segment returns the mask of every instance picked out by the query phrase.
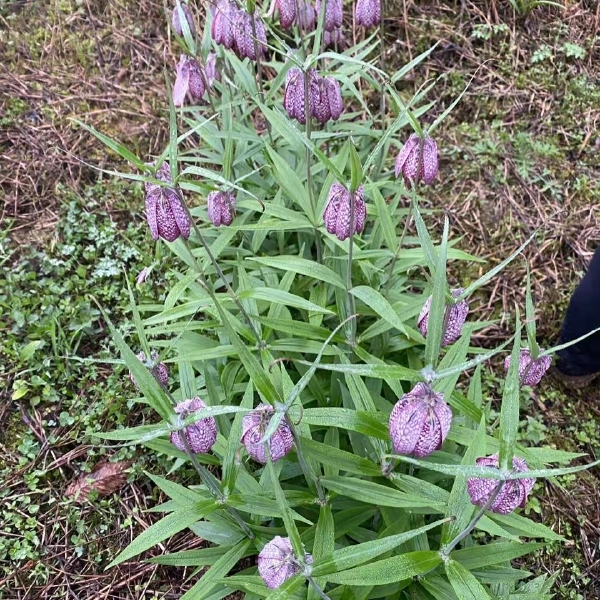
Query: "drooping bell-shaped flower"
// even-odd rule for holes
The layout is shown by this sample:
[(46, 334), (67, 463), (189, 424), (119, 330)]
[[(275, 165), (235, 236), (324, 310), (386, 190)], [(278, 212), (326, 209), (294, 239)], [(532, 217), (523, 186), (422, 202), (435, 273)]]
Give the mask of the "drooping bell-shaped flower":
[(158, 240), (160, 236), (167, 241), (172, 242), (179, 237), (188, 238), (191, 230), (191, 222), (182, 200), (182, 193), (180, 189), (172, 187), (172, 177), (168, 163), (164, 162), (156, 174), (156, 178), (171, 185), (163, 186), (151, 183), (146, 183), (146, 196), (145, 203), (147, 219), (153, 239)]
[(316, 96), (314, 104), (311, 108), (312, 114), (322, 125), (331, 119), (335, 120), (339, 119), (343, 109), (343, 104), (339, 82), (334, 77), (322, 77), (316, 76), (316, 88), (318, 92)]
[(207, 209), (209, 218), (216, 227), (223, 225), (229, 226), (235, 217), (236, 212), (235, 207), (236, 203), (236, 199), (232, 192), (214, 191), (208, 194), (207, 203)]
[(175, 83), (173, 87), (173, 104), (178, 107), (182, 107), (188, 94), (196, 101), (201, 100), (205, 92), (205, 87), (204, 76), (201, 65), (196, 59), (182, 54), (177, 69), (177, 74)]
[[(187, 440), (190, 450), (195, 454), (209, 452), (216, 441), (217, 437), (217, 426), (214, 417), (206, 417), (186, 426), (182, 430), (170, 432), (170, 441), (181, 451), (186, 452), (186, 448), (182, 436)], [(182, 420), (206, 407), (206, 405), (198, 396), (194, 398), (180, 402), (175, 407), (175, 412), (180, 415)]]
[(216, 53), (210, 52), (207, 57), (204, 70), (206, 75), (207, 82), (209, 87), (212, 87), (214, 81), (221, 81), (221, 75), (217, 65), (217, 58)]
[[(505, 482), (489, 508), (492, 512), (505, 515), (511, 513), (518, 507), (525, 507), (527, 498), (535, 483), (535, 478), (524, 478)], [(471, 502), (478, 506), (484, 506), (489, 502), (500, 482), (496, 479), (476, 478), (467, 478), (467, 489)], [(476, 460), (476, 465), (497, 468), (499, 464), (498, 454), (488, 457), (481, 457)], [(517, 457), (513, 457), (513, 471), (519, 473), (528, 472), (528, 466), (525, 460)]]
[[(252, 458), (258, 462), (265, 464), (267, 460), (265, 449), (265, 443), (260, 441), (264, 436), (269, 424), (270, 420), (274, 413), (273, 407), (267, 404), (261, 403), (254, 410), (243, 417), (241, 442), (245, 446), (248, 453)], [(293, 443), (293, 437), (290, 429), (284, 419), (270, 438), (267, 443), (271, 459), (274, 462), (284, 457), (292, 449)]]
[[(343, 15), (343, 0), (324, 0), (325, 4), (325, 10), (324, 27), (325, 31), (331, 32), (341, 27)], [(315, 7), (317, 20), (318, 19), (321, 11), (321, 0), (316, 0)]]
[(213, 39), (218, 45), (222, 45), (228, 49), (233, 49), (235, 45), (234, 27), (240, 10), (232, 0), (219, 0), (214, 13), (211, 29), (211, 35)]
[(193, 38), (196, 33), (196, 29), (192, 15), (187, 3), (178, 1), (173, 9), (172, 18), (172, 25), (175, 32), (180, 36), (184, 36), (184, 33), (180, 16), (180, 10), (182, 12), (191, 34)]
[[(551, 357), (547, 356), (539, 357), (535, 360), (532, 358), (528, 349), (521, 349), (519, 359), (519, 378), (522, 385), (534, 386), (539, 384), (546, 371), (549, 369), (551, 362)], [(506, 357), (504, 364), (505, 371), (508, 372), (511, 361), (511, 355)]]
[(287, 29), (291, 27), (294, 22), (296, 18), (296, 0), (275, 0), (275, 3), (279, 12), (280, 25), (283, 29)]
[[(168, 382), (168, 369), (165, 363), (159, 362), (159, 355), (157, 351), (152, 350), (149, 360), (143, 351), (136, 355), (138, 359), (142, 362), (155, 378), (162, 386), (166, 386)], [(137, 387), (139, 387), (132, 373), (130, 371), (129, 377), (133, 384)]]
[[(286, 82), (283, 105), (290, 117), (295, 119), (302, 124), (306, 124), (305, 95), (305, 78), (303, 72), (299, 69), (293, 66), (288, 72), (286, 76)], [(309, 112), (312, 116), (315, 111), (315, 106), (319, 97), (318, 76), (315, 70), (311, 69), (308, 74), (309, 84), (309, 92), (308, 96), (309, 102)]]
[(355, 12), (355, 20), (356, 24), (367, 28), (378, 25), (381, 20), (381, 0), (357, 0)]
[(438, 173), (438, 156), (437, 145), (434, 139), (426, 134), (423, 140), (420, 136), (413, 132), (397, 156), (395, 167), (395, 176), (398, 177), (401, 173), (408, 188), (414, 183), (421, 181), (429, 185), (433, 183)]
[(323, 33), (323, 47), (327, 48), (336, 46), (339, 51), (344, 42), (341, 28), (336, 28), (331, 32), (324, 30)]
[[(256, 49), (258, 48), (259, 55), (263, 56), (267, 43), (265, 26), (263, 22), (255, 13), (254, 16), (243, 10), (238, 10), (233, 26), (233, 33), (235, 42), (234, 49), (240, 58), (248, 58), (251, 60), (257, 60)], [(256, 36), (256, 48), (252, 24), (253, 17)]]
[(443, 393), (435, 393), (429, 385), (419, 382), (397, 402), (392, 411), (389, 422), (389, 428), (394, 450), (397, 454), (412, 455), (418, 458), (425, 457), (440, 448), (449, 432), (452, 419), (452, 411), (445, 401)]
[[(448, 314), (444, 319), (446, 323), (446, 328), (442, 336), (442, 346), (450, 345), (460, 338), (463, 326), (466, 320), (469, 310), (469, 305), (466, 300), (462, 300), (457, 303), (445, 306)], [(423, 336), (427, 337), (429, 315), (433, 296), (429, 296), (425, 303), (418, 318), (417, 324)], [(451, 290), (452, 297), (458, 298), (464, 291), (463, 287)]]
[(309, 0), (298, 0), (298, 10), (295, 21), (302, 33), (307, 33), (315, 29), (316, 21), (316, 16), (315, 9)]
[(332, 234), (335, 234), (340, 241), (342, 241), (350, 237), (352, 233), (360, 234), (363, 231), (366, 219), (366, 205), (364, 201), (364, 189), (361, 185), (354, 193), (354, 223), (351, 225), (351, 207), (352, 193), (342, 185), (338, 183), (333, 183), (329, 191), (328, 202), (324, 214), (324, 220), (327, 231)]
[[(295, 559), (290, 539), (276, 536), (264, 546), (258, 556), (258, 570), (261, 577), (266, 585), (269, 589), (275, 589), (281, 586), (286, 580), (300, 572), (301, 567)], [(313, 560), (312, 555), (305, 553), (305, 560), (306, 564), (312, 564)]]

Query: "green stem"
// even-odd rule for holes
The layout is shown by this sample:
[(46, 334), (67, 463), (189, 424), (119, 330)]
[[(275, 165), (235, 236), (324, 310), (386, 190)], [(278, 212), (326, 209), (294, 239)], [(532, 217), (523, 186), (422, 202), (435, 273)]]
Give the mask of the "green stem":
[[(346, 277), (346, 285), (348, 300), (348, 314), (353, 316), (356, 312), (355, 301), (354, 295), (349, 291), (352, 289), (352, 273), (353, 251), (353, 240), (355, 225), (355, 192), (350, 192), (350, 231), (348, 257)], [(353, 319), (349, 324), (349, 337), (348, 341), (352, 347), (355, 343), (356, 327), (356, 321)]]
[(308, 576), (308, 582), (312, 585), (316, 592), (322, 600), (330, 600), (329, 596), (327, 596), (320, 586), (317, 583), (313, 578), (312, 576)]
[[(262, 79), (262, 69), (261, 56), (262, 48), (259, 46), (256, 31), (255, 12), (250, 13), (251, 19), (252, 32), (254, 49), (256, 57), (257, 71), (257, 77), (260, 96), (262, 101), (264, 101), (265, 97)], [(273, 146), (273, 141), (271, 133), (271, 126), (269, 121), (267, 121), (267, 132), (271, 146)]]
[(393, 272), (407, 232), (408, 227), (412, 218), (412, 214), (413, 206), (412, 201), (409, 206), (408, 211), (401, 236), (398, 243), (396, 251), (391, 261), (388, 273), (388, 277), (386, 282), (384, 292), (386, 296), (389, 291), (393, 277)]
[[(315, 224), (317, 219), (316, 210), (316, 204), (313, 185), (311, 167), (311, 162), (312, 154), (310, 149), (307, 145), (305, 155), (307, 182), (312, 219)], [(306, 133), (306, 137), (310, 142), (311, 136), (311, 128), (310, 99), (309, 91), (310, 81), (309, 73), (306, 70), (303, 74), (304, 82), (305, 129)], [(315, 234), (317, 257), (317, 262), (322, 264), (323, 253), (322, 242), (318, 228), (315, 225)]]
[(293, 423), (288, 419), (286, 414), (285, 420), (292, 434), (295, 446), (299, 464), (307, 479), (311, 480), (315, 486), (319, 500), (320, 505), (326, 505), (327, 499), (319, 479), (313, 472), (306, 461), (303, 454), (300, 441), (300, 437)]
[(443, 559), (448, 558), (451, 552), (475, 527), (479, 521), (484, 515), (485, 513), (493, 504), (506, 482), (501, 480), (497, 485), (489, 499), (480, 509), (473, 518), (472, 520), (463, 531), (459, 534), (439, 552)]

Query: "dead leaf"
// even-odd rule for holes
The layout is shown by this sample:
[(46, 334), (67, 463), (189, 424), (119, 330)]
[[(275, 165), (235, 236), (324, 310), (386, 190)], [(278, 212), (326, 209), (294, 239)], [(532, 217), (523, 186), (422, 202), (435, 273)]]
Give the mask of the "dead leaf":
[(127, 479), (127, 475), (124, 471), (132, 464), (132, 461), (111, 462), (103, 461), (95, 466), (91, 473), (83, 473), (74, 481), (70, 483), (66, 490), (66, 495), (80, 501), (85, 500), (93, 490), (97, 491), (99, 496), (105, 496), (113, 493), (125, 485)]

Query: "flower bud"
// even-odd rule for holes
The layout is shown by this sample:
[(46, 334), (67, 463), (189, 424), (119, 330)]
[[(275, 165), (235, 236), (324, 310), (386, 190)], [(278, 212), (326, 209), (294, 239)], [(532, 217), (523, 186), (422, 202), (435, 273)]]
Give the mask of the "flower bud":
[(359, 234), (363, 231), (366, 219), (366, 206), (364, 200), (364, 189), (361, 185), (354, 194), (354, 226), (351, 227), (350, 217), (351, 215), (351, 192), (339, 183), (335, 183), (331, 186), (328, 198), (328, 202), (324, 214), (324, 220), (326, 228), (329, 233), (335, 234), (341, 242), (350, 237), (353, 229), (353, 233)]
[(200, 65), (197, 60), (185, 55), (181, 55), (179, 63), (177, 67), (177, 74), (175, 83), (173, 87), (173, 104), (178, 107), (183, 106), (186, 97), (188, 93), (194, 100), (201, 100), (205, 92), (204, 74)]
[[(258, 462), (265, 464), (267, 461), (265, 450), (265, 443), (261, 442), (267, 429), (274, 410), (272, 406), (262, 403), (251, 412), (245, 415), (242, 422), (242, 432), (241, 441), (244, 445), (249, 455)], [(284, 457), (292, 449), (293, 439), (291, 431), (284, 418), (267, 443), (271, 460), (274, 462)]]
[(421, 382), (416, 384), (411, 391), (403, 395), (393, 408), (389, 422), (389, 428), (394, 450), (397, 454), (412, 455), (418, 458), (426, 457), (441, 447), (450, 429), (452, 418), (452, 411), (444, 400), (444, 395), (433, 391), (429, 385)]
[(437, 143), (431, 138), (427, 134), (423, 140), (415, 133), (413, 133), (403, 147), (396, 158), (395, 175), (397, 178), (402, 173), (406, 186), (410, 188), (413, 183), (417, 183), (422, 180), (429, 185), (433, 183), (438, 172), (438, 160)]
[[(331, 32), (341, 27), (343, 14), (343, 0), (325, 0), (325, 12), (324, 27), (325, 31)], [(321, 10), (321, 0), (316, 0), (315, 7), (317, 19)]]
[[(183, 428), (183, 430), (170, 432), (170, 441), (181, 451), (186, 452), (186, 448), (182, 436), (183, 435), (187, 441), (190, 449), (194, 454), (209, 452), (216, 441), (217, 437), (217, 428), (215, 419), (212, 417), (206, 417), (195, 422)], [(183, 419), (205, 408), (206, 404), (198, 397), (180, 402), (175, 407), (175, 411)]]
[[(445, 306), (449, 314), (444, 320), (448, 322), (442, 336), (442, 346), (446, 346), (453, 343), (460, 338), (463, 326), (466, 320), (469, 310), (469, 306), (467, 300), (462, 300), (457, 303)], [(430, 296), (425, 303), (418, 318), (417, 324), (423, 336), (427, 337), (429, 313), (431, 308), (432, 296)], [(451, 294), (455, 298), (459, 297), (464, 291), (463, 287), (451, 290)]]
[(261, 19), (254, 15), (254, 17), (247, 12), (239, 9), (233, 25), (235, 45), (234, 48), (237, 54), (240, 58), (248, 58), (251, 60), (257, 60), (252, 24), (253, 17), (256, 36), (256, 41), (259, 53), (262, 57), (267, 43), (265, 26)]
[[(150, 183), (146, 183), (146, 197), (145, 202), (147, 219), (153, 239), (158, 240), (159, 236), (172, 243), (179, 237), (188, 238), (191, 230), (191, 222), (182, 200), (181, 192), (179, 188), (168, 187)], [(171, 174), (169, 165), (165, 162), (157, 172), (156, 178), (167, 183), (172, 184)]]
[(220, 0), (218, 3), (214, 13), (211, 29), (211, 35), (213, 39), (218, 45), (222, 45), (228, 49), (233, 49), (235, 45), (234, 25), (240, 10), (235, 3), (230, 0)]
[(178, 35), (183, 37), (184, 33), (180, 17), (180, 9), (183, 14), (191, 34), (193, 38), (196, 33), (196, 29), (192, 15), (187, 3), (180, 3), (179, 0), (173, 10), (172, 17), (172, 25), (174, 30)]
[[(300, 572), (301, 567), (297, 562), (294, 556), (292, 546), (289, 538), (284, 538), (276, 536), (264, 546), (258, 556), (258, 570), (261, 577), (269, 589), (275, 589), (281, 586), (286, 580)], [(306, 564), (312, 564), (313, 560), (311, 554), (305, 554), (305, 560)]]
[[(550, 366), (552, 357), (548, 356), (539, 357), (533, 360), (528, 349), (521, 349), (519, 359), (519, 378), (522, 385), (534, 386), (540, 383), (543, 376)], [(504, 364), (505, 371), (508, 372), (511, 360), (511, 355), (506, 357)]]
[(235, 217), (236, 212), (235, 208), (236, 202), (235, 196), (231, 192), (215, 191), (208, 194), (207, 209), (209, 218), (216, 227), (223, 225), (229, 226)]
[[(168, 370), (166, 365), (162, 362), (158, 362), (159, 356), (158, 352), (152, 349), (150, 359), (147, 359), (146, 355), (143, 351), (137, 354), (137, 358), (141, 361), (162, 386), (166, 386), (168, 382)], [(138, 385), (132, 373), (130, 371), (129, 378), (137, 389)]]
[[(505, 482), (489, 508), (492, 512), (505, 515), (511, 513), (518, 507), (525, 508), (527, 498), (535, 483), (535, 478), (524, 478)], [(478, 506), (484, 506), (489, 502), (500, 482), (499, 480), (482, 478), (467, 478), (467, 489), (471, 502)], [(476, 460), (476, 466), (499, 468), (498, 454), (488, 457), (481, 457)], [(521, 473), (529, 470), (526, 461), (517, 457), (513, 457), (513, 472)]]
[(355, 12), (355, 18), (356, 24), (368, 28), (379, 24), (381, 20), (381, 0), (357, 0)]
[(209, 87), (212, 87), (214, 81), (221, 81), (221, 75), (216, 62), (217, 57), (214, 52), (210, 52), (207, 57), (205, 65), (205, 71), (207, 82)]

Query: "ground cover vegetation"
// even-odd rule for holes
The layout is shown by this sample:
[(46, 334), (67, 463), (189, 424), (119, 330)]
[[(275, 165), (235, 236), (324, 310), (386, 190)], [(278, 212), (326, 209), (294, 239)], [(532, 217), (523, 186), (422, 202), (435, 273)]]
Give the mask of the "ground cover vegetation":
[[(134, 333), (133, 318), (128, 306), (128, 296), (121, 279), (117, 282), (109, 279), (119, 277), (114, 273), (125, 263), (132, 286), (140, 269), (156, 261), (145, 258), (154, 252), (142, 228), (138, 207), (134, 208), (134, 215), (138, 215), (137, 226), (129, 229), (125, 238), (119, 232), (125, 221), (118, 217), (132, 214), (130, 205), (120, 216), (118, 212), (111, 213), (116, 224), (104, 216), (104, 207), (119, 205), (115, 199), (128, 193), (121, 184), (105, 183), (93, 187), (75, 197), (53, 187), (51, 194), (76, 202), (62, 211), (63, 219), (58, 228), (57, 242), (46, 248), (46, 256), (15, 249), (13, 239), (19, 239), (18, 220), (14, 233), (3, 240), (4, 264), (13, 266), (9, 280), (10, 292), (3, 301), (7, 324), (10, 328), (10, 364), (19, 366), (6, 372), (12, 402), (4, 413), (9, 451), (5, 471), (11, 490), (9, 518), (13, 521), (7, 539), (10, 548), (6, 557), (10, 562), (5, 579), (17, 593), (6, 597), (25, 597), (29, 593), (51, 597), (67, 593), (65, 573), (84, 566), (84, 571), (106, 597), (138, 597), (144, 590), (162, 597), (181, 597), (181, 570), (154, 564), (133, 563), (110, 570), (105, 574), (98, 573), (132, 537), (128, 527), (133, 523), (134, 536), (159, 516), (140, 512), (143, 508), (157, 505), (160, 491), (140, 473), (144, 465), (151, 473), (166, 475), (172, 464), (172, 459), (150, 452), (121, 448), (111, 459), (117, 462), (136, 458), (130, 479), (135, 481), (120, 498), (95, 499), (85, 523), (78, 518), (80, 509), (64, 502), (64, 485), (73, 478), (72, 460), (76, 461), (76, 471), (90, 469), (107, 449), (100, 445), (81, 445), (77, 440), (99, 442), (91, 433), (101, 430), (105, 431), (122, 426), (134, 426), (152, 419), (152, 413), (127, 400), (136, 394), (122, 371), (112, 374), (112, 368), (102, 364), (81, 366), (63, 358), (77, 353), (83, 356), (96, 355), (100, 343), (110, 350), (106, 355), (115, 356), (115, 347), (106, 337), (106, 321), (100, 317), (97, 307), (84, 293), (86, 277), (94, 278), (97, 297), (104, 307), (113, 307), (107, 316), (121, 325), (121, 331), (130, 338)], [(572, 144), (559, 144), (554, 137), (557, 129), (543, 123), (538, 125), (538, 130), (526, 127), (517, 120), (505, 126), (502, 116), (493, 129), (476, 129), (472, 119), (469, 131), (461, 104), (443, 123), (436, 138), (440, 146), (442, 177), (422, 198), (421, 206), (447, 208), (452, 220), (451, 228), (466, 233), (459, 247), (490, 259), (492, 264), (507, 256), (543, 221), (555, 225), (553, 229), (544, 228), (535, 241), (538, 245), (535, 253), (531, 249), (533, 244), (524, 250), (532, 269), (534, 293), (542, 299), (541, 306), (547, 318), (538, 321), (539, 334), (546, 346), (551, 346), (560, 313), (556, 298), (564, 302), (568, 295), (569, 284), (576, 280), (577, 268), (565, 268), (574, 257), (585, 257), (588, 248), (586, 236), (594, 236), (594, 213), (588, 206), (598, 192), (593, 185), (591, 156), (594, 140), (586, 130), (573, 133), (569, 120), (583, 117), (593, 124), (593, 96), (596, 92), (586, 68), (593, 56), (594, 48), (587, 37), (576, 39), (577, 29), (562, 30), (558, 26), (549, 46), (554, 55), (531, 62), (538, 65), (550, 60), (553, 69), (536, 71), (540, 87), (545, 90), (552, 84), (546, 79), (555, 67), (564, 79), (576, 69), (582, 77), (569, 88), (569, 99), (576, 99), (576, 108), (563, 118), (554, 116), (560, 122), (559, 126), (573, 136), (573, 144), (580, 150), (574, 159), (571, 153)], [(563, 597), (592, 597), (594, 581), (594, 535), (598, 535), (591, 525), (591, 519), (597, 510), (593, 497), (588, 491), (594, 484), (594, 472), (587, 475), (567, 475), (550, 483), (538, 484), (525, 510), (531, 515), (541, 514), (541, 521), (553, 527), (554, 532), (573, 540), (567, 553), (564, 549), (564, 542), (558, 541), (542, 553), (523, 559), (522, 566), (527, 569), (536, 563), (541, 573), (559, 571), (561, 564), (566, 567), (556, 588)], [(526, 389), (521, 392), (522, 418), (519, 438), (522, 445), (544, 445), (544, 440), (568, 451), (593, 453), (597, 444), (594, 409), (586, 399), (564, 394), (543, 381), (534, 393)], [(513, 301), (524, 307), (524, 261), (518, 260), (500, 275), (501, 284), (496, 287), (496, 280), (480, 289), (470, 307), (482, 321), (501, 316), (499, 323), (473, 333), (477, 343), (491, 346), (501, 339), (507, 339), (506, 325), (514, 325)], [(545, 35), (547, 23), (555, 24), (551, 12), (503, 16), (504, 21), (492, 12), (477, 12), (477, 7), (472, 7), (481, 17), (482, 27), (463, 26), (469, 35), (462, 38), (466, 52), (461, 52), (461, 60), (469, 59), (469, 52), (493, 53), (506, 42), (503, 35), (518, 46), (521, 27), (538, 27), (539, 35)], [(152, 312), (167, 299), (166, 294), (176, 279), (181, 266), (178, 261), (160, 256), (161, 267), (150, 275), (150, 286), (143, 284), (133, 292), (138, 300), (146, 296), (139, 309)], [(482, 372), (486, 412), (493, 423), (499, 415), (499, 400), (505, 392), (503, 370), (486, 367)], [(508, 209), (495, 217), (494, 226), (510, 235), (490, 236), (491, 227), (479, 234), (476, 227), (478, 219), (464, 220), (465, 209), (476, 215), (487, 215), (496, 204), (485, 204), (486, 192), (491, 190), (503, 197), (508, 194)], [(440, 99), (442, 107), (433, 111), (434, 119), (461, 91), (475, 67), (464, 69), (435, 87), (421, 101)], [(427, 37), (419, 25), (425, 14), (423, 7), (409, 7), (414, 18), (405, 24), (405, 36), (400, 43), (410, 57), (428, 49)], [(239, 218), (250, 211), (262, 210), (251, 200), (238, 199), (237, 240), (241, 239), (240, 250), (254, 250), (260, 236), (251, 229), (240, 234)], [(439, 11), (426, 15), (432, 43), (437, 41), (449, 21), (455, 25), (453, 32), (459, 39), (463, 30), (456, 25), (455, 15), (449, 15), (445, 23), (443, 5)], [(481, 272), (476, 263), (451, 261), (450, 280), (467, 285), (476, 279)], [(177, 469), (168, 479), (183, 484), (198, 484), (197, 477), (180, 455), (174, 464)], [(13, 101), (10, 112), (4, 114), (13, 130), (27, 129), (30, 125), (17, 102)], [(118, 241), (122, 254), (119, 264), (101, 264), (92, 257), (94, 253), (106, 255), (106, 246)], [(544, 260), (539, 245), (550, 252), (550, 260), (545, 263), (544, 275), (547, 281), (563, 284), (562, 292), (553, 291), (551, 285), (538, 285), (538, 260)], [(541, 208), (549, 210), (549, 201), (566, 203), (568, 217), (553, 221), (537, 211)], [(185, 534), (174, 538), (168, 543), (171, 550), (190, 549), (199, 543), (196, 535)], [(485, 101), (470, 88), (469, 97), (482, 105), (477, 110), (484, 114), (498, 117), (501, 113), (491, 100)], [(431, 53), (419, 67), (438, 72), (447, 60), (447, 55)], [(420, 346), (416, 344), (416, 357), (408, 359), (415, 351), (410, 349), (394, 349), (392, 362), (415, 361), (420, 359)], [(365, 379), (369, 392), (382, 403), (387, 389), (390, 406), (397, 400), (384, 385), (374, 391), (375, 382)], [(372, 192), (367, 184), (368, 210), (366, 240), (372, 240), (374, 215)], [(212, 405), (209, 389), (205, 389), (204, 368), (200, 367), (195, 378), (203, 399)], [(423, 288), (422, 270), (408, 280), (410, 295)], [(401, 84), (412, 91), (406, 95), (406, 102), (426, 78), (424, 74), (418, 74), (415, 81)], [(461, 168), (469, 180), (479, 183), (476, 195), (462, 188)], [(14, 306), (12, 299), (21, 290), (28, 290), (31, 297), (23, 306)], [(291, 361), (281, 373), (289, 371), (294, 379), (304, 373), (304, 368)], [(136, 143), (130, 145), (141, 156), (145, 156), (147, 140), (134, 136)], [(59, 532), (47, 529), (47, 516), (61, 515)], [(36, 302), (40, 296), (53, 293), (58, 301), (39, 306)], [(410, 247), (418, 248), (416, 232), (410, 229), (405, 239)], [(287, 486), (303, 480), (292, 478), (298, 474), (292, 472), (283, 484), (289, 497), (292, 490)], [(474, 142), (470, 146), (457, 137), (456, 129), (448, 125), (455, 120), (465, 138)], [(235, 284), (239, 282), (237, 255), (226, 263), (228, 269), (236, 270)], [(78, 415), (83, 404), (89, 407), (90, 398), (94, 409), (87, 410), (85, 419), (73, 419), (73, 414)], [(342, 449), (353, 450), (358, 441), (342, 437)], [(362, 270), (353, 276), (369, 282), (375, 274)], [(277, 348), (279, 356), (294, 359), (290, 344), (283, 350)], [(330, 385), (328, 375), (319, 371), (315, 376), (320, 383), (326, 381), (324, 389)], [(239, 370), (234, 374), (227, 375), (240, 392)], [(311, 401), (314, 382), (302, 394), (303, 400)], [(493, 594), (498, 590), (483, 575), (477, 574)], [(361, 527), (359, 537), (350, 538), (356, 543), (370, 539)], [(71, 576), (72, 585), (84, 594), (83, 582)], [(164, 120), (156, 122), (156, 132), (163, 128), (163, 140), (168, 131)], [(259, 585), (256, 577), (252, 580), (237, 579), (239, 585)], [(212, 237), (217, 230), (202, 224), (202, 233)], [(94, 230), (94, 225), (105, 233), (88, 237), (88, 227)], [(420, 584), (413, 584), (413, 594), (427, 593)], [(311, 510), (303, 508), (301, 503), (294, 507), (300, 514), (309, 515)], [(448, 170), (445, 163), (451, 158), (460, 168)], [(171, 381), (171, 390), (178, 394), (176, 372)], [(306, 308), (291, 307), (292, 314), (297, 318)], [(550, 94), (545, 101), (563, 103), (562, 99)], [(345, 299), (336, 301), (336, 310), (344, 311)], [(403, 222), (406, 213), (398, 210), (392, 214)], [(214, 323), (201, 322), (193, 327), (212, 328)], [(78, 8), (65, 6), (60, 7), (78, 16)], [(505, 298), (502, 313), (498, 313), (498, 298)], [(323, 363), (330, 362), (331, 347), (327, 348)], [(418, 313), (417, 309), (408, 325), (414, 328)], [(95, 252), (81, 251), (84, 244), (96, 248)], [(346, 349), (342, 336), (333, 345)], [(451, 490), (452, 477), (440, 482)], [(208, 214), (200, 208), (203, 223), (208, 223)], [(19, 477), (19, 468), (26, 470), (30, 478)], [(393, 155), (384, 170), (389, 173), (393, 166)], [(435, 223), (435, 212), (425, 217), (429, 223)], [(399, 259), (396, 264), (403, 273), (407, 266)], [(48, 550), (47, 539), (56, 541), (56, 547)], [(484, 79), (475, 78), (475, 85), (490, 84)], [(364, 315), (358, 323), (358, 331), (366, 325)], [(322, 176), (322, 169), (315, 168), (315, 180)], [(375, 101), (367, 106), (375, 113), (378, 107)], [(514, 227), (516, 215), (527, 218), (518, 221), (520, 227)], [(533, 114), (538, 109), (533, 101), (528, 108)], [(89, 380), (85, 395), (81, 394), (82, 384)], [(137, 252), (128, 250), (130, 241), (134, 241)], [(511, 103), (511, 94), (502, 97), (502, 102)], [(36, 567), (37, 558), (41, 553), (46, 558)], [(161, 103), (166, 103), (165, 91), (160, 90)], [(524, 189), (531, 191), (532, 196), (519, 196)], [(156, 144), (153, 154), (158, 155), (163, 148)], [(311, 350), (306, 350), (305, 358), (312, 362)], [(56, 286), (54, 277), (62, 277), (61, 286)], [(426, 295), (416, 294), (421, 306)], [(236, 308), (225, 304), (225, 309), (234, 311), (239, 318)], [(182, 147), (184, 157), (190, 148), (184, 143)], [(252, 181), (263, 175), (254, 173), (248, 179)], [(217, 419), (219, 426), (226, 425), (222, 416)], [(217, 392), (221, 401), (227, 388)], [(220, 369), (219, 359), (215, 359), (216, 374)], [(30, 491), (23, 495), (23, 480)], [(264, 125), (259, 123), (257, 128), (265, 135)], [(576, 5), (572, 10), (584, 10), (585, 6)], [(256, 463), (249, 462), (250, 472), (255, 469)], [(321, 204), (326, 200), (326, 191), (321, 194)], [(573, 177), (578, 182), (572, 194)], [(344, 388), (340, 386), (342, 396), (340, 402), (344, 402)], [(348, 88), (342, 85), (346, 101)], [(208, 107), (203, 107), (202, 114), (209, 114)], [(143, 343), (133, 344), (137, 352)], [(476, 534), (477, 541), (489, 541)], [(406, 126), (403, 130), (407, 136), (411, 129)], [(162, 548), (156, 548), (154, 552), (162, 555)], [(483, 170), (481, 161), (491, 168)], [(32, 272), (47, 276), (32, 277)], [(315, 436), (318, 441), (320, 431), (317, 427)], [(470, 160), (472, 151), (478, 161)], [(58, 434), (48, 438), (47, 431)], [(300, 522), (301, 531), (310, 538)], [(550, 303), (547, 294), (555, 294)], [(67, 410), (61, 413), (61, 401)], [(392, 45), (388, 53), (393, 56), (394, 49)], [(160, 76), (153, 81), (161, 85)], [(215, 376), (217, 391), (220, 380)], [(504, 152), (498, 151), (498, 140)], [(453, 141), (457, 150), (452, 155)], [(303, 155), (297, 159), (301, 163), (305, 159)], [(10, 208), (18, 204), (4, 203)], [(349, 157), (346, 172), (350, 173)], [(354, 390), (345, 390), (352, 397)], [(344, 386), (347, 375), (340, 380)], [(555, 512), (554, 519), (549, 518), (551, 512)], [(341, 253), (344, 246), (336, 245)], [(419, 479), (421, 471), (417, 468), (416, 473)], [(577, 226), (578, 236), (572, 233)], [(189, 290), (177, 299), (182, 300)], [(207, 189), (200, 196), (207, 197)], [(355, 256), (361, 257), (357, 247)], [(445, 38), (454, 43), (456, 38)], [(310, 295), (306, 295), (305, 300), (311, 301)], [(15, 187), (4, 186), (5, 191)], [(322, 439), (330, 445), (331, 439)], [(308, 344), (316, 349), (318, 344)], [(58, 296), (64, 301), (59, 305)], [(259, 307), (266, 300), (259, 300)], [(402, 390), (395, 390), (398, 397)], [(41, 432), (42, 441), (36, 434)], [(193, 578), (187, 588), (195, 582)]]

